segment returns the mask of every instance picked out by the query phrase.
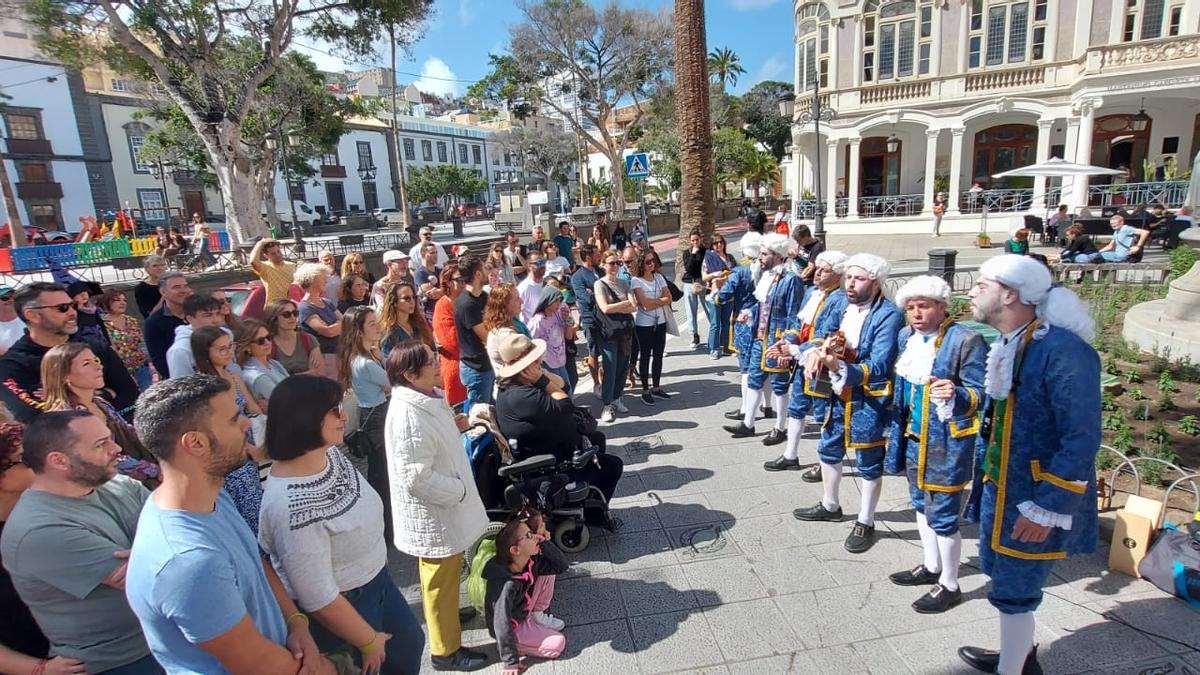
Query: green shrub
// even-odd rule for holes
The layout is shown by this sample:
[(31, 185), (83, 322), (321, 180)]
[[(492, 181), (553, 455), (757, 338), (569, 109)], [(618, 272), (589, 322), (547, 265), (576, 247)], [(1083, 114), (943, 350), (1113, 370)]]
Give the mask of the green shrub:
[(1151, 372), (1160, 375), (1167, 373), (1170, 366), (1169, 356), (1170, 352), (1169, 349), (1164, 352), (1159, 352), (1156, 346), (1152, 351), (1150, 366)]
[(1171, 251), (1169, 258), (1170, 259), (1169, 266), (1170, 271), (1168, 281), (1172, 281), (1187, 273), (1197, 261), (1197, 253), (1188, 246), (1179, 246)]
[(1178, 424), (1180, 432), (1184, 433), (1191, 436), (1195, 436), (1200, 435), (1200, 420), (1194, 415), (1187, 415), (1180, 419)]
[(1132, 428), (1126, 426), (1116, 432), (1113, 436), (1111, 445), (1115, 449), (1127, 454), (1133, 450), (1134, 444), (1134, 438)]
[(1139, 388), (1135, 388), (1129, 392), (1130, 398), (1135, 401), (1141, 401), (1147, 398), (1143, 391)]
[(1136, 407), (1133, 412), (1133, 417), (1135, 420), (1144, 421), (1151, 419), (1151, 416), (1149, 411), (1150, 407), (1147, 403)]
[(1148, 443), (1158, 445), (1164, 445), (1169, 446), (1171, 443), (1171, 438), (1164, 422), (1161, 421), (1152, 426), (1150, 430), (1146, 432), (1146, 439)]
[(1110, 353), (1105, 353), (1102, 362), (1103, 368), (1103, 372), (1113, 375), (1120, 375), (1120, 365), (1115, 356)]
[(1134, 368), (1130, 368), (1125, 371), (1125, 375), (1126, 381), (1132, 384), (1135, 383), (1139, 383), (1143, 382), (1143, 378), (1138, 370)]
[(1200, 364), (1194, 364), (1191, 360), (1189, 356), (1185, 355), (1180, 359), (1176, 361), (1172, 364), (1171, 370), (1175, 378), (1180, 381), (1189, 382), (1200, 382)]
[(1117, 431), (1127, 426), (1126, 418), (1124, 412), (1118, 409), (1104, 414), (1102, 418), (1102, 429), (1105, 431)]
[(1164, 368), (1160, 373), (1157, 382), (1157, 384), (1159, 391), (1165, 394), (1174, 393), (1179, 390), (1169, 371)]
[[(1134, 345), (1122, 339), (1115, 339), (1111, 352), (1120, 360), (1131, 363), (1138, 363), (1140, 356), (1140, 352)], [(1110, 321), (1103, 325), (1112, 325), (1116, 321)]]
[(1117, 467), (1121, 461), (1119, 457), (1115, 453), (1102, 449), (1096, 457), (1095, 463), (1097, 471), (1109, 471)]
[(1174, 401), (1170, 393), (1163, 392), (1160, 396), (1156, 404), (1156, 409), (1160, 412), (1168, 412), (1176, 410), (1177, 406)]
[(1108, 392), (1102, 392), (1102, 411), (1109, 412), (1118, 411), (1119, 407), (1116, 401), (1116, 397), (1112, 394)]

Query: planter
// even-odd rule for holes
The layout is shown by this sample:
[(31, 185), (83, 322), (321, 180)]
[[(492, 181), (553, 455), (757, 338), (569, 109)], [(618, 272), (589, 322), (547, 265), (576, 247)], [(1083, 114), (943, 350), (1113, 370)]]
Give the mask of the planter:
[(988, 248), (992, 247), (992, 243), (989, 237), (985, 235), (981, 235), (976, 237), (975, 243), (978, 248)]

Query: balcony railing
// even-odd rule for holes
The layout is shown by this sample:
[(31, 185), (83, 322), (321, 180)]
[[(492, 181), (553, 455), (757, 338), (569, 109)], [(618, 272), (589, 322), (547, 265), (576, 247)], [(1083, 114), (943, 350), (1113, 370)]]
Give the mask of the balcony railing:
[(1100, 47), (1089, 50), (1087, 66), (1090, 71), (1102, 72), (1127, 67), (1150, 71), (1155, 69), (1155, 65), (1185, 59), (1200, 59), (1200, 36), (1173, 37)]
[(974, 92), (1021, 87), (1035, 86), (1043, 83), (1045, 79), (1045, 67), (1039, 65), (1034, 67), (989, 71), (968, 74), (965, 79), (965, 92)]
[(865, 218), (895, 217), (919, 215), (923, 209), (923, 194), (906, 194), (884, 196), (864, 197), (859, 199), (859, 216)]
[(320, 169), (321, 176), (325, 178), (345, 178), (347, 174), (345, 166), (341, 165), (322, 165)]
[(49, 155), (53, 154), (52, 146), (50, 141), (46, 139), (27, 139), (7, 138), (6, 142), (9, 154), (14, 155)]
[(1033, 189), (990, 189), (976, 192), (966, 191), (960, 193), (959, 202), (960, 210), (965, 213), (981, 213), (985, 211), (990, 212), (1017, 212), (1030, 210), (1033, 206)]
[(64, 195), (63, 189), (61, 183), (55, 182), (16, 182), (17, 196), (22, 199), (62, 199)]
[(1169, 181), (1130, 183), (1090, 186), (1088, 201), (1090, 206), (1154, 205), (1160, 203), (1169, 208), (1181, 207), (1186, 196), (1189, 182), (1184, 180)]
[(894, 102), (929, 97), (931, 84), (929, 80), (908, 82), (885, 85), (878, 85), (861, 89), (860, 100), (862, 104), (872, 104)]

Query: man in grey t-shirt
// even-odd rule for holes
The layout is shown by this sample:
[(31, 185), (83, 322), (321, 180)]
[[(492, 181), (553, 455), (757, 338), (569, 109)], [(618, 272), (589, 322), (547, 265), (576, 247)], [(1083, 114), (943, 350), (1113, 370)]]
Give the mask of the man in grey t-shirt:
[(35, 474), (34, 481), (13, 509), (0, 538), (0, 555), (17, 591), (50, 641), (52, 654), (83, 660), (89, 674), (116, 671), (123, 675), (163, 672), (152, 656), (124, 593), (126, 562), (141, 509), (149, 493), (139, 482), (116, 474), (119, 449), (104, 421), (83, 410), (42, 413), (26, 429), (23, 441), (23, 461)]

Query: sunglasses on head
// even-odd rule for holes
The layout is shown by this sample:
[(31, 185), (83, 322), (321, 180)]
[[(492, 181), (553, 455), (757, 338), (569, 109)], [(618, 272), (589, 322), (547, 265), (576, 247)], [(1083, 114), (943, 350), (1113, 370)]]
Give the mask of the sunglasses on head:
[(27, 309), (53, 309), (60, 313), (64, 314), (72, 310), (78, 309), (78, 303), (73, 301), (66, 303), (62, 303), (51, 305), (40, 305), (28, 306)]

